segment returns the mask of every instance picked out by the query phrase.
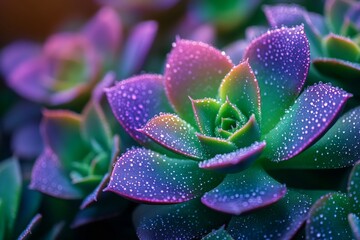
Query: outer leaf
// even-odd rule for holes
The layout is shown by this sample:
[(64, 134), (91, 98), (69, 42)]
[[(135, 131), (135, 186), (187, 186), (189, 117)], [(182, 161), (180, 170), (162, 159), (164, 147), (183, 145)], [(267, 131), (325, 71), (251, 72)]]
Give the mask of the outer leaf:
[(351, 212), (348, 216), (348, 220), (351, 228), (352, 229), (353, 237), (357, 240), (359, 240), (360, 238), (360, 218), (356, 215), (352, 213)]
[(345, 0), (327, 0), (325, 4), (325, 12), (324, 10), (325, 19), (331, 31), (335, 33), (340, 33), (342, 25), (344, 21), (344, 18), (349, 9), (351, 9), (352, 5), (353, 5), (351, 1)]
[(209, 190), (220, 182), (223, 177), (198, 168), (197, 162), (190, 160), (183, 160), (171, 158), (143, 148), (139, 148), (128, 151), (121, 156), (115, 166), (111, 176), (109, 184), (105, 191), (111, 191), (130, 199), (143, 202), (154, 203), (177, 203), (186, 201), (197, 197)]
[(313, 63), (316, 69), (321, 73), (327, 76), (338, 79), (341, 79), (344, 84), (349, 84), (352, 88), (355, 84), (359, 84), (355, 81), (360, 78), (360, 64), (346, 61), (338, 59), (326, 58), (318, 58), (313, 61)]
[(357, 162), (353, 168), (351, 173), (350, 173), (348, 185), (348, 192), (349, 202), (352, 208), (352, 211), (356, 213), (360, 214), (360, 162)]
[(185, 120), (190, 123), (194, 123), (194, 119), (189, 109), (191, 109), (191, 103), (188, 97), (195, 99), (199, 99), (207, 97), (212, 98), (216, 97), (218, 88), (223, 78), (230, 70), (233, 66), (230, 59), (227, 56), (216, 49), (204, 43), (185, 40), (178, 40), (174, 45), (173, 49), (168, 57), (165, 72), (165, 87), (167, 96), (177, 113)]
[(358, 139), (360, 131), (360, 106), (348, 112), (341, 117), (327, 132), (321, 139), (308, 149), (288, 161), (284, 161), (274, 167), (299, 168), (309, 169), (324, 168), (340, 168), (353, 165), (360, 157), (360, 143)]
[(257, 210), (246, 215), (236, 216), (232, 218), (228, 226), (228, 230), (232, 237), (236, 239), (283, 239), (281, 240), (290, 239), (294, 236), (306, 219), (312, 203), (309, 197), (291, 190), (290, 189), (283, 198), (277, 202), (265, 208)]
[(262, 121), (261, 120), (260, 95), (260, 90), (257, 81), (251, 68), (249, 65), (247, 60), (245, 60), (230, 71), (223, 80), (220, 86), (219, 91), (219, 95), (222, 101), (226, 101), (227, 99), (233, 104), (235, 104), (238, 109), (248, 117), (254, 114), (258, 122)]
[(201, 132), (202, 133), (208, 136), (214, 136), (215, 122), (217, 114), (221, 106), (221, 103), (214, 99), (210, 98), (204, 98), (206, 99), (193, 100), (191, 99), (193, 109), (196, 122), (197, 122), (198, 127)]
[(108, 54), (112, 54), (119, 49), (121, 41), (121, 32), (122, 28), (121, 21), (119, 17), (114, 9), (107, 7), (103, 7), (97, 14), (84, 28), (84, 32), (86, 36), (98, 49), (100, 53)]
[(119, 73), (120, 77), (127, 77), (131, 76), (136, 73), (140, 70), (152, 45), (155, 38), (157, 32), (158, 26), (157, 22), (153, 21), (146, 21), (138, 24), (134, 27), (124, 47), (124, 51), (122, 57), (119, 67)]
[(358, 62), (360, 58), (360, 46), (359, 46), (354, 42), (350, 39), (342, 36), (333, 34), (329, 34), (323, 41), (323, 45), (327, 56), (330, 58), (335, 58), (347, 61), (354, 62)]
[(18, 240), (21, 240), (28, 239), (32, 233), (32, 232), (40, 222), (42, 218), (42, 215), (40, 214), (36, 214), (32, 220), (30, 222), (24, 231), (22, 232), (18, 238)]
[(213, 158), (203, 161), (199, 163), (199, 167), (205, 169), (214, 170), (219, 172), (230, 173), (234, 173), (239, 172), (249, 167), (260, 155), (265, 147), (265, 142), (260, 143), (256, 142), (248, 147), (242, 148), (233, 152), (227, 154), (217, 155)]
[(309, 218), (307, 221), (306, 230), (306, 234), (308, 239), (337, 239), (341, 236), (341, 239), (352, 239), (352, 231), (347, 220), (347, 217), (350, 209), (349, 208), (348, 198), (345, 194), (337, 193), (332, 193), (334, 194), (329, 194), (323, 197), (316, 202), (311, 209)]
[(31, 188), (54, 197), (65, 199), (78, 199), (83, 197), (83, 193), (71, 183), (70, 179), (67, 176), (67, 174), (62, 167), (57, 156), (49, 149), (45, 149), (43, 153), (39, 157), (36, 162), (33, 168), (32, 173), (30, 187)]
[(204, 159), (205, 155), (200, 142), (196, 135), (196, 130), (189, 124), (177, 116), (172, 114), (162, 114), (164, 115), (157, 116), (148, 121), (146, 125), (141, 129), (138, 130), (153, 140), (157, 143), (170, 150), (183, 155), (189, 157), (197, 159)]
[(220, 138), (215, 137), (211, 137), (200, 134), (196, 134), (202, 145), (205, 151), (207, 152), (208, 156), (212, 157), (218, 154), (230, 153), (231, 152), (236, 150), (237, 146), (231, 142), (227, 140)]
[(1, 162), (0, 167), (0, 181), (1, 185), (0, 190), (0, 222), (5, 221), (2, 223), (0, 223), (0, 231), (3, 227), (5, 237), (10, 237), (12, 233), (15, 221), (18, 211), (20, 205), (22, 180), (21, 177), (20, 167), (16, 159), (13, 158), (8, 160)]
[(313, 13), (309, 13), (303, 8), (297, 5), (292, 4), (292, 5), (281, 4), (274, 6), (265, 6), (264, 11), (268, 21), (272, 27), (279, 27), (283, 26), (292, 27), (303, 24), (303, 25), (311, 46), (311, 53), (312, 57), (321, 56), (322, 54), (321, 42), (322, 28), (318, 29), (318, 27), (325, 25), (324, 21), (322, 16)]
[(217, 230), (215, 230), (210, 233), (201, 239), (204, 240), (215, 240), (219, 239), (226, 240), (234, 240), (229, 233), (225, 230), (223, 226)]
[(283, 117), (277, 126), (264, 137), (267, 143), (266, 156), (275, 161), (287, 160), (301, 152), (313, 143), (326, 132), (326, 131), (332, 124), (342, 109), (347, 100), (351, 95), (342, 90), (326, 84), (319, 84), (310, 87), (304, 91), (295, 103)]
[(287, 108), (292, 105), (294, 101), (300, 92), (306, 79), (310, 63), (310, 57), (309, 44), (305, 34), (303, 25), (292, 28), (282, 28), (271, 31), (263, 35), (251, 42), (244, 55), (244, 59), (248, 59), (250, 65), (254, 72), (259, 84), (260, 88), (262, 107), (261, 114), (262, 118), (261, 127), (263, 133), (266, 133), (276, 125)]
[(228, 220), (229, 216), (211, 210), (202, 205), (197, 199), (183, 203), (174, 205), (162, 206), (141, 205), (134, 213), (134, 223), (139, 239), (176, 239), (180, 237), (185, 240), (188, 239), (198, 239), (215, 228), (217, 228), (223, 224)]
[(156, 115), (162, 112), (172, 112), (171, 108), (165, 95), (163, 84), (163, 77), (159, 75), (144, 74), (144, 75), (137, 76), (120, 82), (113, 87), (107, 89), (106, 92), (109, 103), (115, 116), (120, 123), (131, 136), (141, 144), (149, 145), (152, 141), (143, 134), (136, 130), (141, 128), (152, 118)]
[(284, 196), (286, 192), (286, 186), (282, 185), (269, 176), (264, 170), (257, 166), (255, 166), (240, 173), (234, 174), (228, 174), (220, 185), (204, 195), (201, 200), (205, 205), (215, 210), (231, 214), (238, 215), (248, 211), (266, 206), (276, 202)]

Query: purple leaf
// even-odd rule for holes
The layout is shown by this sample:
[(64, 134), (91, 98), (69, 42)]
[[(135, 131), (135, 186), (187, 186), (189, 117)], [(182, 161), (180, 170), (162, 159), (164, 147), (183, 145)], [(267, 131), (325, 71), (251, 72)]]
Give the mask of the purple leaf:
[(348, 220), (351, 228), (352, 229), (353, 237), (355, 237), (356, 240), (360, 240), (360, 218), (356, 215), (352, 213), (351, 212), (348, 216)]
[(177, 203), (186, 201), (198, 197), (218, 184), (222, 179), (221, 175), (214, 174), (208, 171), (199, 169), (196, 161), (171, 158), (143, 148), (137, 148), (129, 151), (122, 155), (117, 162), (112, 173), (108, 187), (104, 190), (114, 192), (124, 197), (141, 202), (152, 203)]
[(142, 66), (144, 63), (153, 43), (155, 39), (158, 28), (157, 22), (153, 21), (145, 21), (147, 22), (142, 22), (136, 25), (133, 29), (124, 47), (123, 53), (119, 67), (119, 76), (123, 78), (131, 76), (140, 71)]
[(279, 239), (283, 240), (288, 239), (292, 239), (301, 226), (306, 220), (308, 212), (311, 206), (311, 200), (308, 196), (289, 190), (285, 196), (277, 202), (268, 207), (255, 211), (246, 215), (237, 216), (233, 216), (228, 226), (228, 232), (236, 239)]
[(173, 44), (174, 47), (168, 57), (165, 72), (165, 87), (168, 98), (174, 108), (181, 118), (192, 124), (195, 123), (192, 113), (188, 110), (191, 109), (191, 102), (188, 97), (195, 99), (201, 99), (206, 97), (211, 98), (215, 98), (217, 94), (218, 88), (224, 76), (229, 72), (233, 65), (230, 60), (225, 54), (214, 48), (204, 43), (185, 40), (179, 40)]
[(38, 213), (39, 214), (36, 214), (30, 222), (25, 229), (20, 235), (18, 238), (18, 240), (23, 240), (28, 238), (31, 237), (32, 232), (37, 226), (40, 222), (42, 218), (42, 215)]
[(260, 155), (265, 147), (265, 142), (255, 143), (248, 147), (242, 148), (233, 152), (225, 154), (217, 155), (213, 158), (200, 162), (199, 165), (200, 168), (218, 171), (221, 173), (234, 173), (239, 172), (249, 167)]
[(138, 130), (162, 146), (176, 153), (189, 157), (196, 159), (205, 159), (205, 154), (200, 142), (196, 135), (196, 130), (189, 124), (177, 116), (172, 114), (163, 114), (153, 118), (149, 120), (143, 128)]
[(39, 54), (40, 54), (40, 46), (37, 44), (31, 42), (23, 41), (19, 41), (11, 44), (2, 50), (2, 51), (0, 55), (0, 67), (1, 71), (5, 76), (9, 76), (12, 72), (22, 64), (28, 60), (29, 60), (35, 57)]
[(198, 133), (196, 134), (201, 143), (203, 147), (203, 148), (210, 157), (220, 154), (229, 153), (236, 150), (237, 146), (231, 142), (225, 139), (214, 137), (212, 137), (204, 135)]
[(50, 148), (60, 161), (65, 169), (69, 169), (74, 161), (78, 161), (84, 158), (88, 152), (88, 145), (85, 144), (82, 138), (80, 129), (81, 121), (81, 117), (75, 113), (69, 111), (63, 110), (45, 110), (43, 120), (41, 124), (41, 128), (44, 141), (46, 146)]
[(199, 239), (214, 228), (218, 228), (228, 220), (230, 216), (213, 211), (207, 208), (197, 199), (183, 203), (172, 205), (158, 206), (142, 205), (135, 210), (133, 217), (137, 234), (140, 239), (179, 239), (180, 237), (184, 240)]
[(321, 198), (312, 206), (306, 226), (306, 234), (309, 239), (338, 239), (340, 235), (342, 239), (352, 239), (352, 231), (347, 220), (347, 218), (349, 211), (349, 204), (348, 199), (346, 195), (341, 193), (331, 193)]
[(219, 89), (219, 95), (220, 99), (224, 102), (228, 99), (232, 104), (236, 105), (237, 108), (249, 118), (253, 113), (259, 123), (261, 120), (261, 106), (260, 91), (258, 83), (252, 70), (247, 60), (246, 60), (233, 68), (231, 70), (225, 77), (222, 82)]
[(137, 76), (120, 82), (111, 88), (106, 89), (107, 98), (109, 103), (116, 118), (128, 133), (141, 144), (149, 145), (152, 141), (143, 134), (136, 130), (141, 128), (152, 118), (156, 115), (162, 112), (172, 112), (171, 108), (165, 95), (163, 84), (163, 77), (159, 75), (144, 74), (144, 75)]
[(33, 123), (30, 122), (18, 128), (14, 132), (11, 141), (11, 148), (14, 154), (18, 157), (28, 159), (33, 159), (37, 157), (41, 153), (43, 148), (43, 144), (40, 133), (38, 121)]
[(360, 143), (358, 139), (360, 131), (360, 106), (344, 114), (326, 133), (323, 137), (312, 146), (288, 161), (284, 161), (274, 165), (277, 168), (281, 167), (290, 168), (315, 169), (322, 169), (341, 168), (351, 166), (358, 160), (360, 159)]
[(220, 185), (204, 195), (201, 200), (205, 205), (215, 210), (235, 215), (239, 215), (245, 212), (266, 206), (275, 203), (285, 195), (286, 191), (286, 187), (273, 179), (262, 169), (256, 166), (235, 174), (228, 174)]
[(121, 21), (118, 15), (115, 10), (109, 7), (103, 7), (97, 14), (83, 29), (85, 35), (97, 48), (99, 52), (105, 55), (109, 54), (113, 55), (117, 51), (119, 50), (120, 45), (121, 41), (122, 27)]
[(196, 100), (190, 99), (192, 103), (192, 106), (196, 122), (197, 122), (198, 127), (201, 132), (202, 133), (209, 136), (214, 136), (215, 123), (216, 117), (221, 106), (221, 103), (215, 99), (209, 98), (204, 98), (206, 99), (202, 99)]
[(270, 132), (264, 138), (268, 144), (264, 154), (274, 161), (281, 161), (289, 159), (297, 155), (308, 147), (321, 137), (334, 122), (342, 109), (347, 100), (351, 95), (342, 90), (326, 84), (319, 84), (310, 87), (304, 91), (291, 108), (286, 113), (282, 118), (278, 125)]
[(77, 188), (73, 185), (68, 177), (66, 172), (61, 165), (57, 156), (49, 149), (45, 149), (43, 153), (39, 157), (36, 161), (32, 171), (31, 181), (30, 188), (51, 196), (63, 199), (78, 199), (83, 197), (83, 193)]
[(353, 168), (350, 174), (349, 179), (348, 186), (347, 186), (349, 201), (353, 212), (360, 213), (360, 166), (360, 161), (358, 161)]
[(302, 25), (294, 28), (283, 28), (270, 31), (251, 42), (244, 55), (244, 60), (248, 59), (249, 64), (254, 72), (260, 88), (262, 111), (261, 110), (262, 121), (260, 125), (263, 133), (267, 133), (270, 130), (277, 124), (287, 108), (291, 106), (300, 92), (306, 79), (310, 64), (310, 53), (309, 44)]

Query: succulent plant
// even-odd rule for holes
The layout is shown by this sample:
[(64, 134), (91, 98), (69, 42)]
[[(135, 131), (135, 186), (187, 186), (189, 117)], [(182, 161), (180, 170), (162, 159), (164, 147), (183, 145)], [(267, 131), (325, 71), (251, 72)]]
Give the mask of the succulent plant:
[[(291, 26), (300, 24), (304, 24), (305, 31), (310, 41), (312, 64), (314, 68), (312, 73), (323, 75), (323, 81), (330, 81), (350, 92), (359, 95), (359, 87), (357, 80), (360, 76), (360, 4), (358, 1), (346, 0), (325, 0), (324, 15), (308, 12), (300, 6), (296, 5), (285, 5), (265, 6), (264, 11), (269, 23), (272, 27), (279, 26)], [(319, 76), (315, 76), (315, 81), (319, 81)]]
[(171, 239), (181, 235), (183, 239), (198, 238), (230, 221), (226, 230), (220, 229), (212, 234), (229, 234), (237, 238), (288, 238), (294, 235), (306, 219), (311, 204), (321, 192), (314, 194), (303, 190), (287, 188), (286, 182), (279, 182), (271, 169), (328, 169), (352, 166), (360, 155), (357, 138), (360, 128), (357, 118), (360, 108), (352, 110), (336, 121), (350, 94), (336, 87), (323, 83), (312, 86), (302, 91), (310, 64), (309, 43), (302, 25), (291, 28), (281, 28), (270, 31), (253, 40), (245, 51), (242, 62), (235, 66), (226, 54), (204, 43), (180, 39), (175, 43), (166, 63), (164, 75), (144, 74), (125, 80), (106, 90), (108, 101), (116, 118), (128, 133), (144, 147), (127, 150), (116, 162), (106, 190), (136, 201), (149, 204), (168, 204), (164, 206), (141, 205), (134, 214), (134, 222), (140, 239)]
[(0, 239), (14, 239), (17, 237), (23, 239), (31, 234), (31, 230), (34, 229), (41, 219), (41, 214), (37, 214), (41, 198), (39, 193), (27, 189), (26, 184), (22, 178), (19, 163), (14, 157), (0, 162), (0, 181), (1, 185), (0, 192)]
[[(76, 101), (85, 102), (92, 89), (101, 78), (104, 73), (110, 69), (114, 71), (118, 68), (117, 64), (120, 59), (120, 52), (122, 37), (122, 25), (118, 15), (112, 8), (104, 7), (81, 29), (77, 32), (65, 32), (57, 33), (49, 37), (43, 46), (32, 42), (24, 41), (16, 42), (5, 48), (1, 55), (1, 67), (8, 85), (21, 96), (32, 101), (48, 105), (62, 105)], [(151, 21), (140, 23), (134, 29), (133, 36), (131, 36), (131, 45), (128, 41), (125, 54), (129, 62), (120, 70), (131, 74), (141, 66), (152, 42), (157, 28), (156, 22)], [(137, 61), (132, 60), (136, 55)]]

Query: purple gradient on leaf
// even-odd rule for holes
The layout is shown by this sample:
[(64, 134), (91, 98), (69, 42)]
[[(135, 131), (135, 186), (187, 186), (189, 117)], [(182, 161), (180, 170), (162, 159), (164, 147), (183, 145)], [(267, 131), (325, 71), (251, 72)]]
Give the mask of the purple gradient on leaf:
[(244, 59), (248, 59), (249, 64), (254, 72), (260, 88), (262, 108), (262, 119), (261, 126), (262, 132), (266, 133), (274, 127), (289, 106), (293, 103), (303, 87), (310, 65), (310, 53), (309, 44), (305, 34), (303, 25), (292, 28), (283, 28), (270, 31), (251, 42), (244, 55)]
[(41, 50), (39, 45), (35, 43), (24, 41), (19, 41), (13, 43), (8, 46), (3, 50), (2, 51), (0, 55), (0, 67), (2, 72), (5, 76), (9, 76), (19, 65), (36, 56), (40, 54), (40, 50)]
[(40, 133), (38, 121), (33, 123), (29, 123), (17, 128), (13, 134), (11, 142), (11, 146), (13, 153), (14, 151), (15, 156), (23, 158), (28, 159), (36, 158), (42, 152), (43, 148), (43, 144)]
[(305, 90), (296, 101), (294, 105), (289, 109), (275, 128), (265, 136), (265, 139), (268, 144), (266, 150), (266, 156), (275, 161), (280, 161), (287, 160), (295, 156), (311, 145), (323, 135), (332, 125), (343, 108), (343, 107), (346, 102), (352, 95), (338, 88), (325, 84), (317, 84), (319, 85), (314, 85)]
[(356, 214), (350, 213), (348, 216), (348, 220), (351, 228), (352, 230), (353, 236), (354, 236), (356, 240), (360, 240), (360, 218)]
[(199, 165), (200, 168), (218, 171), (224, 173), (236, 173), (241, 171), (250, 166), (260, 155), (265, 147), (266, 143), (264, 142), (254, 142), (251, 146), (243, 148), (227, 154), (217, 155), (213, 158), (200, 162)]
[(81, 191), (75, 187), (73, 185), (68, 177), (59, 160), (57, 156), (49, 149), (45, 149), (43, 153), (39, 157), (36, 161), (32, 171), (32, 175), (31, 179), (30, 188), (36, 190), (54, 197), (65, 199), (80, 199), (83, 195)]
[(215, 210), (226, 213), (235, 215), (239, 215), (245, 212), (266, 206), (276, 202), (282, 198), (287, 191), (285, 185), (280, 184), (272, 178), (262, 169), (258, 167), (253, 167), (236, 174), (228, 174), (222, 182), (222, 183), (212, 190), (204, 195), (201, 199), (202, 203)]
[(122, 24), (120, 18), (115, 10), (109, 7), (103, 7), (97, 14), (84, 28), (84, 33), (87, 38), (93, 43), (100, 52), (105, 54), (105, 55), (109, 54), (113, 55), (119, 48), (121, 43), (122, 31)]
[(150, 144), (151, 140), (143, 134), (136, 130), (141, 128), (152, 118), (156, 115), (162, 112), (172, 112), (172, 111), (165, 94), (163, 84), (163, 77), (159, 75), (144, 74), (130, 78), (119, 83), (112, 87), (105, 90), (107, 95), (108, 101), (116, 118), (130, 135), (141, 144)]
[(155, 39), (158, 28), (157, 22), (153, 21), (146, 21), (138, 24), (134, 27), (123, 49), (123, 53), (121, 61), (119, 67), (119, 76), (123, 78), (128, 77), (140, 71), (142, 66), (145, 61), (146, 57), (148, 54)]
[(163, 114), (159, 116), (156, 116), (148, 121), (144, 127), (138, 130), (140, 132), (144, 134), (150, 138), (157, 143), (170, 150), (182, 155), (193, 158), (197, 159), (201, 159), (206, 158), (202, 148), (199, 140), (196, 136), (196, 130), (189, 124), (175, 115), (171, 114)]
[(183, 119), (192, 124), (195, 123), (193, 115), (189, 109), (191, 109), (191, 102), (188, 98), (199, 99), (206, 97), (215, 98), (217, 94), (218, 87), (226, 73), (229, 72), (233, 65), (227, 56), (216, 49), (204, 43), (185, 40), (179, 40), (173, 44), (173, 48), (168, 57), (164, 76), (166, 93), (170, 102), (176, 111)]
[(204, 170), (199, 169), (196, 161), (170, 158), (152, 151), (141, 148), (128, 151), (120, 157), (115, 166), (111, 176), (109, 184), (105, 191), (112, 191), (124, 197), (137, 201), (148, 203), (180, 203), (200, 196), (205, 192), (216, 186), (222, 179), (221, 175), (217, 175)]

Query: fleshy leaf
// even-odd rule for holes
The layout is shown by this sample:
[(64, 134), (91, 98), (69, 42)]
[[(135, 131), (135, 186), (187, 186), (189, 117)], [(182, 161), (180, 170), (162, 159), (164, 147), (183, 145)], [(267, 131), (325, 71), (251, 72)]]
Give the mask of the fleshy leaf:
[(337, 33), (339, 34), (341, 30), (345, 15), (352, 6), (352, 5), (351, 1), (343, 0), (327, 0), (325, 3), (325, 9), (324, 13), (325, 19), (331, 31), (332, 32)]
[(153, 21), (146, 21), (140, 23), (134, 27), (124, 47), (124, 51), (122, 57), (119, 67), (119, 76), (123, 78), (131, 76), (138, 72), (141, 68), (152, 45), (155, 38), (158, 27), (157, 22)]
[(103, 177), (101, 181), (98, 185), (83, 201), (80, 207), (80, 209), (84, 209), (92, 204), (97, 201), (104, 188), (105, 190), (105, 188), (109, 181), (110, 177), (109, 173), (106, 173)]
[(85, 157), (88, 152), (88, 146), (84, 142), (81, 135), (81, 117), (78, 115), (72, 112), (64, 110), (47, 110), (43, 112), (44, 118), (41, 125), (43, 137), (46, 145), (55, 153), (65, 169), (69, 169), (74, 161), (78, 161)]
[(248, 146), (254, 142), (259, 140), (260, 138), (260, 129), (255, 118), (255, 115), (251, 115), (251, 116), (246, 124), (232, 134), (228, 139), (229, 141), (233, 143), (238, 147), (244, 147)]
[(253, 113), (259, 123), (261, 121), (260, 94), (260, 90), (257, 81), (251, 68), (246, 60), (235, 67), (229, 72), (223, 80), (220, 86), (219, 91), (219, 96), (223, 102), (227, 100), (227, 99), (239, 109), (243, 113), (249, 118)]
[(347, 100), (351, 95), (342, 90), (326, 84), (319, 84), (307, 88), (296, 101), (294, 105), (289, 109), (275, 128), (265, 136), (265, 139), (268, 144), (264, 154), (274, 161), (281, 161), (289, 159), (297, 155), (312, 144), (322, 136), (333, 123), (342, 109)]
[(19, 163), (15, 158), (11, 158), (0, 163), (0, 181), (1, 185), (0, 190), (0, 222), (2, 222), (0, 228), (4, 228), (4, 232), (2, 234), (9, 237), (12, 233), (17, 214), (19, 209), (21, 196), (22, 180)]
[(350, 39), (342, 36), (333, 34), (329, 34), (323, 41), (323, 45), (325, 50), (326, 55), (330, 58), (335, 58), (347, 61), (353, 62), (357, 62), (360, 58), (360, 46), (359, 46), (354, 42)]
[(270, 31), (251, 42), (244, 55), (244, 59), (248, 59), (249, 64), (254, 72), (260, 88), (261, 100), (261, 116), (262, 120), (260, 124), (263, 133), (267, 133), (270, 130), (277, 124), (287, 108), (291, 106), (300, 92), (306, 79), (310, 63), (310, 55), (309, 44), (302, 25), (294, 28), (283, 28)]
[(234, 240), (231, 236), (224, 228), (224, 226), (222, 226), (222, 227), (218, 229), (213, 231), (201, 239), (202, 240), (220, 240), (218, 239), (225, 240)]
[(103, 7), (97, 14), (84, 28), (84, 32), (87, 37), (98, 49), (100, 53), (108, 54), (112, 54), (119, 49), (121, 41), (121, 32), (122, 28), (121, 21), (115, 10), (109, 7)]
[(222, 177), (208, 171), (199, 169), (197, 161), (171, 158), (143, 148), (137, 148), (129, 151), (122, 155), (117, 162), (112, 173), (109, 184), (106, 190), (114, 192), (124, 197), (141, 202), (156, 203), (177, 203), (186, 201), (192, 199), (201, 195), (215, 186), (221, 181)]
[(231, 142), (225, 139), (214, 137), (212, 137), (204, 135), (197, 133), (196, 135), (200, 141), (203, 147), (207, 154), (211, 157), (216, 155), (219, 154), (229, 153), (237, 149), (237, 146)]
[(18, 238), (18, 240), (23, 240), (29, 238), (31, 236), (32, 232), (40, 222), (42, 218), (42, 215), (40, 214), (36, 214), (32, 220), (30, 222), (26, 228), (20, 235)]
[(234, 173), (239, 172), (249, 167), (260, 155), (265, 147), (265, 142), (255, 143), (248, 147), (242, 148), (233, 152), (225, 154), (217, 155), (213, 158), (203, 161), (199, 163), (199, 167), (205, 169), (213, 170), (217, 171), (221, 173)]
[(350, 173), (348, 185), (348, 192), (349, 202), (351, 206), (353, 211), (356, 213), (360, 213), (360, 162), (357, 162), (353, 168), (351, 173)]
[(191, 102), (188, 97), (195, 99), (201, 99), (206, 97), (211, 98), (215, 98), (217, 95), (218, 88), (223, 78), (230, 70), (233, 66), (229, 58), (218, 50), (204, 43), (185, 40), (179, 40), (173, 45), (174, 47), (167, 60), (165, 75), (165, 89), (169, 100), (180, 117), (192, 124), (195, 123), (193, 115), (189, 110), (191, 107)]
[(172, 151), (185, 156), (197, 159), (201, 159), (205, 158), (205, 154), (203, 151), (201, 144), (199, 140), (196, 136), (196, 130), (189, 124), (177, 116), (172, 114), (163, 114), (153, 118), (147, 122), (143, 128), (138, 130), (162, 146)]
[(136, 76), (120, 82), (113, 87), (109, 88), (106, 90), (108, 101), (116, 118), (130, 135), (141, 144), (149, 145), (152, 141), (143, 134), (136, 130), (141, 128), (152, 118), (156, 115), (162, 112), (172, 112), (171, 108), (165, 95), (163, 84), (163, 76), (157, 75), (143, 74), (145, 75)]
[(262, 169), (256, 166), (255, 166), (236, 174), (228, 174), (220, 185), (204, 195), (201, 200), (205, 205), (215, 210), (230, 214), (239, 215), (248, 211), (266, 206), (276, 202), (284, 196), (286, 192), (286, 187), (273, 179)]
[(197, 122), (198, 127), (201, 132), (202, 133), (208, 136), (214, 136), (215, 122), (216, 117), (221, 105), (217, 100), (210, 98), (204, 98), (206, 99), (193, 100), (191, 99), (193, 109), (196, 122)]
[(306, 220), (308, 212), (310, 209), (312, 203), (309, 197), (291, 190), (289, 190), (285, 196), (277, 202), (267, 207), (250, 213), (246, 215), (236, 216), (232, 217), (228, 227), (228, 232), (236, 239), (291, 239)]
[(353, 236), (356, 240), (360, 240), (360, 218), (356, 215), (352, 213), (351, 212), (348, 216), (348, 220), (351, 228), (352, 230)]
[(307, 221), (306, 230), (306, 234), (309, 239), (338, 239), (341, 235), (341, 239), (352, 239), (352, 231), (347, 220), (347, 218), (349, 211), (349, 203), (346, 194), (336, 193), (326, 195), (317, 201), (312, 207), (310, 211), (310, 216)]
[(67, 174), (62, 167), (57, 156), (49, 149), (45, 149), (43, 153), (39, 157), (35, 163), (32, 172), (30, 187), (31, 188), (54, 197), (65, 199), (78, 199), (83, 197), (83, 193), (79, 189), (72, 185), (71, 180), (67, 176)]
[(360, 106), (344, 114), (326, 133), (323, 137), (312, 146), (303, 152), (288, 161), (283, 161), (273, 167), (298, 168), (308, 169), (325, 168), (323, 169), (341, 168), (353, 165), (360, 157), (360, 143), (358, 139), (360, 131)]
[[(279, 27), (283, 26), (292, 27), (303, 24), (305, 31), (310, 43), (311, 47), (311, 53), (312, 57), (321, 56), (322, 54), (321, 44), (321, 40), (322, 28), (318, 29), (317, 26), (319, 25), (323, 26), (325, 24), (322, 16), (313, 13), (311, 15), (303, 8), (297, 5), (292, 4), (292, 5), (281, 4), (279, 5), (271, 6), (267, 6), (263, 9), (268, 21), (272, 27)], [(314, 19), (318, 22), (313, 22)], [(322, 23), (318, 23), (319, 20)]]
[(320, 58), (312, 60), (315, 67), (318, 71), (326, 76), (333, 77), (331, 78), (342, 79), (340, 80), (346, 84), (350, 84), (350, 88), (351, 90), (354, 85), (358, 85), (357, 81), (360, 77), (360, 64), (352, 62), (342, 60), (338, 59), (326, 58)]
[(180, 238), (184, 240), (199, 239), (214, 228), (218, 228), (228, 220), (229, 216), (214, 211), (203, 206), (199, 200), (195, 199), (184, 203), (172, 205), (158, 206), (142, 205), (135, 210), (133, 219), (137, 234), (140, 239), (176, 239)]

